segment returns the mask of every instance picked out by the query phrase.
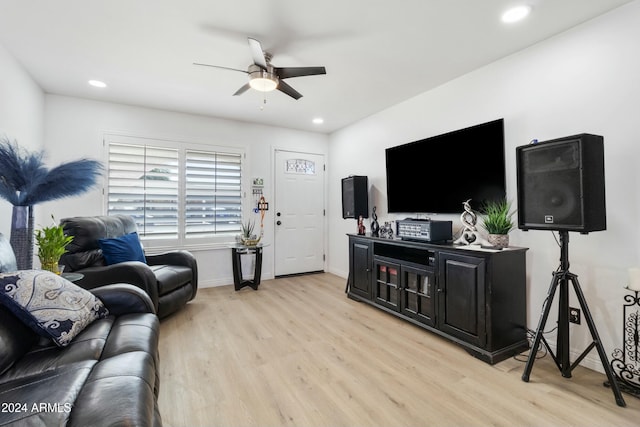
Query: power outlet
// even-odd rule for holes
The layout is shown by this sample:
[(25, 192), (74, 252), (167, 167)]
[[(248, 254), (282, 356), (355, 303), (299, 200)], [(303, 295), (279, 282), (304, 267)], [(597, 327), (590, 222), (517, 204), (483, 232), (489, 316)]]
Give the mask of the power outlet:
[(569, 307), (569, 321), (570, 323), (579, 324), (581, 323), (581, 314), (580, 309), (572, 307)]

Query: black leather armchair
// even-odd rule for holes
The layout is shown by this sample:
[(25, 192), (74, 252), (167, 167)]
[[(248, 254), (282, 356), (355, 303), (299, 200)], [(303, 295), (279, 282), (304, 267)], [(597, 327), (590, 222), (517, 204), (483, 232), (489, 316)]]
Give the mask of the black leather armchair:
[(158, 317), (162, 318), (178, 310), (195, 297), (197, 292), (198, 278), (197, 263), (194, 256), (187, 251), (177, 250), (155, 255), (145, 255), (148, 264), (137, 261), (128, 261), (107, 266), (97, 240), (104, 238), (114, 238), (137, 231), (136, 224), (132, 217), (124, 215), (113, 216), (78, 217), (62, 219), (60, 223), (63, 227), (65, 234), (74, 237), (60, 261), (65, 267), (65, 272), (80, 272), (85, 276), (74, 283), (86, 289), (91, 289), (108, 284), (117, 283), (130, 283), (146, 291), (155, 306)]

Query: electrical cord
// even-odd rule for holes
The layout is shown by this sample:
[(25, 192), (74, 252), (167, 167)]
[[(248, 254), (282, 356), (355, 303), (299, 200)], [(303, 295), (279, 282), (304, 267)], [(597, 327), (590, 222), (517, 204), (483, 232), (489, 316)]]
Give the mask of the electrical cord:
[[(536, 360), (543, 358), (548, 354), (547, 346), (543, 343), (540, 343), (544, 345), (539, 346), (537, 353), (543, 353), (540, 355), (536, 353)], [(513, 356), (514, 360), (522, 362), (527, 362), (530, 352), (529, 350), (526, 355), (522, 353)], [(531, 346), (535, 337), (535, 331), (527, 328), (527, 337)], [(552, 235), (558, 246), (562, 248), (562, 246), (555, 233), (552, 231)], [(543, 331), (542, 334), (544, 336), (555, 331), (558, 327), (557, 325), (549, 331)], [(543, 311), (548, 301), (549, 296), (547, 295), (542, 305)], [(556, 270), (554, 274), (560, 272), (562, 268), (561, 264)]]
[[(540, 359), (545, 357), (548, 353), (547, 347), (542, 342), (540, 343), (544, 345), (539, 345), (535, 359)], [(527, 362), (531, 350), (525, 354), (521, 353), (513, 356), (514, 360), (521, 362)], [(527, 328), (527, 338), (529, 342), (529, 346), (531, 347), (535, 338), (536, 331), (529, 328)], [(547, 334), (554, 332), (558, 328), (557, 324), (555, 327), (550, 330), (546, 331), (542, 331), (543, 338)], [(548, 294), (542, 305), (543, 311), (549, 299)]]
[[(548, 353), (547, 347), (542, 343), (540, 343), (544, 345), (539, 345), (535, 358), (537, 360), (545, 357)], [(521, 353), (513, 356), (514, 360), (524, 363), (528, 361), (531, 349), (526, 353)], [(531, 329), (527, 328), (527, 338), (531, 346), (535, 337), (535, 331)], [(543, 336), (550, 333), (554, 332), (557, 328), (557, 326), (550, 330), (542, 332)]]

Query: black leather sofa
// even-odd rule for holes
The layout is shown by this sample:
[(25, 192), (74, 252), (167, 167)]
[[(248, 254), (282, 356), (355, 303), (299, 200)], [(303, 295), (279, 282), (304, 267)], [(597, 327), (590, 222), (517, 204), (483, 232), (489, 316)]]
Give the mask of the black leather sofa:
[(67, 247), (67, 251), (59, 262), (65, 266), (65, 272), (80, 272), (85, 276), (74, 283), (86, 289), (91, 289), (111, 283), (130, 283), (146, 291), (151, 298), (159, 318), (163, 318), (181, 308), (196, 296), (198, 285), (198, 272), (196, 259), (189, 251), (176, 250), (154, 255), (145, 255), (147, 264), (137, 261), (130, 261), (107, 265), (99, 245), (98, 239), (120, 237), (138, 230), (132, 217), (124, 215), (115, 215), (111, 216), (77, 217), (62, 219), (60, 223), (63, 227), (65, 234), (75, 237)]
[[(91, 290), (109, 310), (109, 315), (90, 324), (65, 347), (59, 347), (50, 340), (40, 337), (20, 320), (0, 301), (0, 426), (161, 426), (162, 422), (157, 402), (159, 390), (158, 351), (159, 323), (149, 296), (139, 288), (126, 284), (114, 284)], [(8, 243), (0, 233), (0, 272), (15, 271), (15, 259)]]

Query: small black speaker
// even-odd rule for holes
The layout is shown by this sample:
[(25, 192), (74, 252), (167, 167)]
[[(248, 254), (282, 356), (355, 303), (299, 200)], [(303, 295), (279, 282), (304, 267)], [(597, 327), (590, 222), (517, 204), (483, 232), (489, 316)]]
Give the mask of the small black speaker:
[(351, 176), (342, 179), (342, 204), (343, 218), (357, 218), (361, 216), (364, 218), (368, 218), (368, 180), (367, 176)]
[(517, 167), (518, 228), (525, 230), (531, 229), (575, 231), (583, 233), (606, 230), (604, 159), (603, 136), (589, 134), (581, 134), (572, 136), (516, 147)]

